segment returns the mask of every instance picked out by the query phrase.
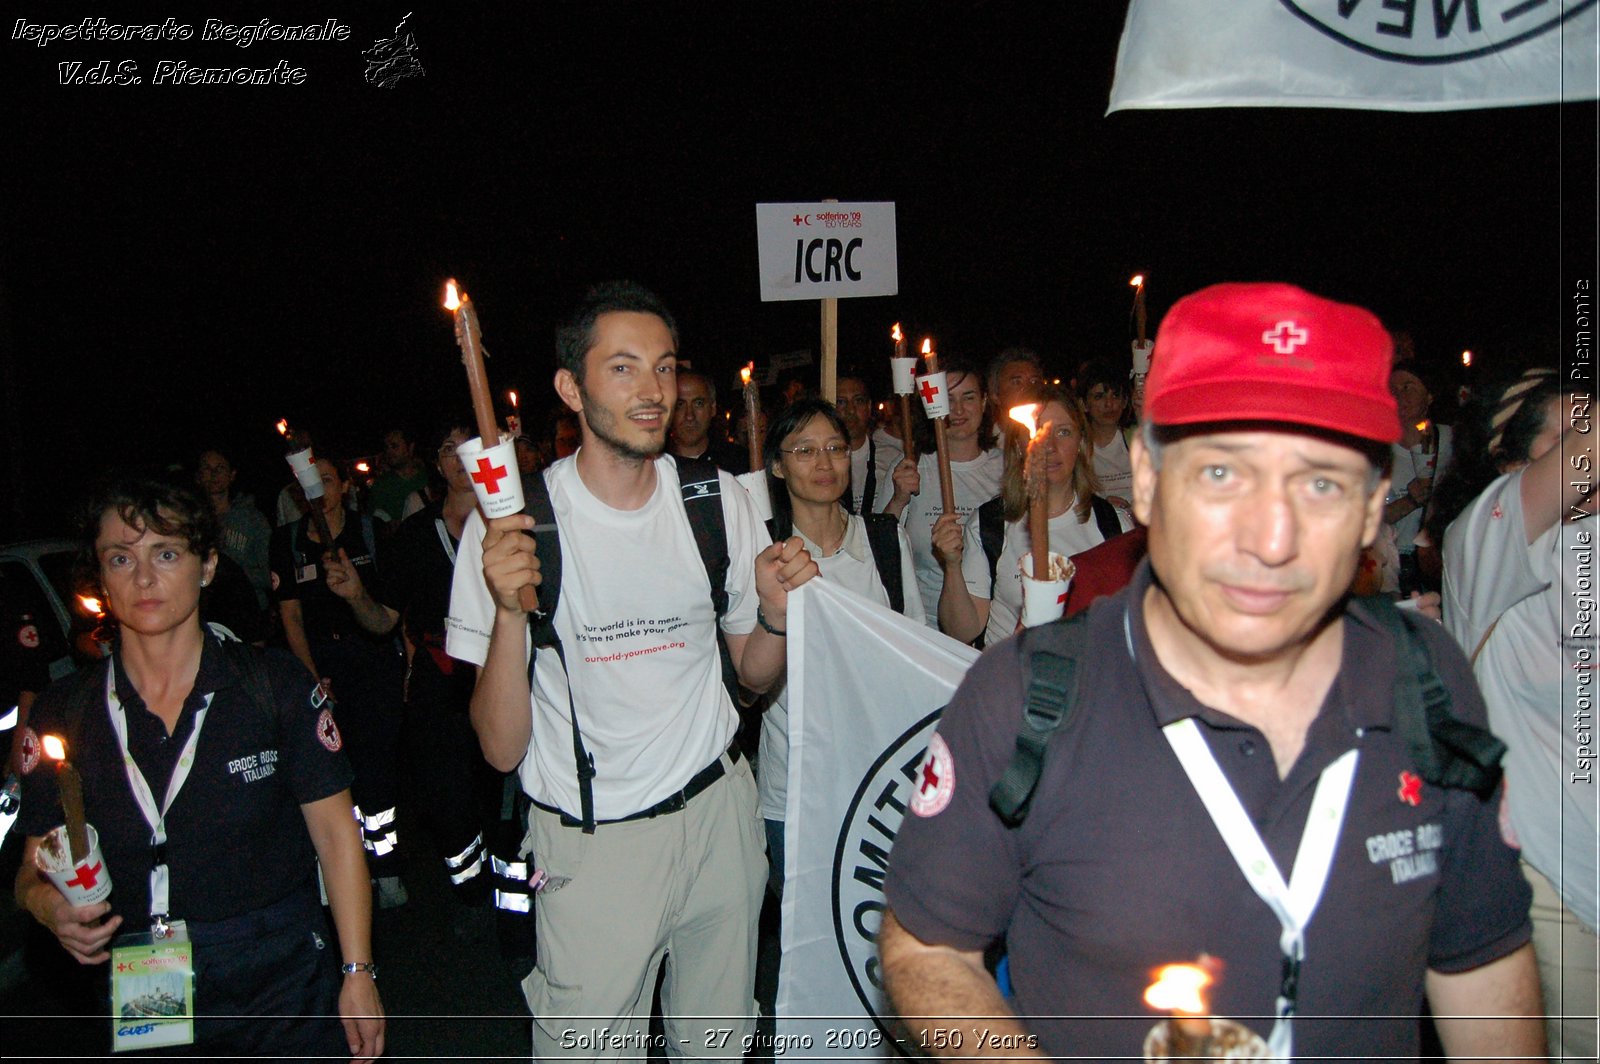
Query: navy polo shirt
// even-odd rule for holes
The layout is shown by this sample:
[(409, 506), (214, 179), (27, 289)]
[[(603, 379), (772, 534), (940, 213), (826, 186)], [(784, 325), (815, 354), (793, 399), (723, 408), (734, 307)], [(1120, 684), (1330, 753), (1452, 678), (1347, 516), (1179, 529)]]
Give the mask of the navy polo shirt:
[[(948, 807), (931, 816), (906, 815), (891, 856), (885, 895), (899, 922), (922, 941), (974, 951), (1006, 938), (1017, 1010), (1049, 1056), (1084, 1058), (1138, 1057), (1148, 1029), (1160, 1018), (1141, 998), (1156, 968), (1210, 954), (1225, 965), (1210, 1006), (1268, 1036), (1281, 977), (1280, 924), (1245, 879), (1160, 729), (1170, 721), (1192, 716), (1287, 881), (1321, 772), (1352, 746), (1360, 751), (1358, 768), (1325, 891), (1308, 927), (1294, 1032), (1296, 1056), (1339, 1055), (1399, 1059), (1417, 1056), (1425, 971), (1462, 972), (1505, 955), (1530, 940), (1529, 893), (1512, 850), (1499, 839), (1495, 802), (1419, 783), (1403, 739), (1392, 731), (1396, 656), (1384, 633), (1355, 605), (1346, 610), (1342, 666), (1287, 778), (1279, 780), (1270, 745), (1260, 731), (1199, 703), (1160, 664), (1146, 634), (1141, 605), (1152, 576), (1146, 561), (1127, 590), (1092, 606), (1085, 654), (1087, 671), (1073, 723), (1052, 742), (1030, 815), (1021, 828), (1008, 831), (988, 807), (988, 792), (1010, 761), (1022, 715), (1023, 640), (1009, 639), (984, 655), (967, 675), (936, 729), (950, 750), (955, 786)], [(1465, 659), (1441, 627), (1423, 625), (1433, 663), (1453, 695), (1456, 716), (1481, 725), (1486, 713)]]
[[(117, 692), (127, 715), (129, 747), (159, 806), (206, 692), (215, 692), (196, 747), (195, 764), (166, 817), (171, 916), (195, 921), (217, 921), (261, 908), (315, 883), (315, 853), (300, 806), (346, 790), (352, 777), (332, 715), (310, 702), (315, 685), (303, 667), (289, 655), (206, 638), (193, 690), (170, 737), (118, 665)], [(149, 924), (150, 829), (135, 802), (104, 700), (106, 662), (54, 684), (37, 701), (29, 724), (39, 734), (54, 732), (67, 736), (69, 759), (82, 775), (86, 817), (97, 830), (113, 884), (112, 909), (133, 931)], [(20, 825), (27, 836), (40, 836), (63, 822), (54, 762), (43, 758), (24, 776)], [(264, 701), (250, 694), (240, 661), (252, 655), (266, 688)], [(66, 728), (71, 705), (84, 707), (75, 738)]]
[[(293, 524), (275, 528), (269, 545), (272, 597), (274, 602), (297, 601), (301, 603), (304, 629), (309, 640), (332, 639), (360, 639), (372, 642), (387, 643), (389, 636), (375, 636), (360, 625), (351, 606), (328, 588), (322, 548), (311, 536), (312, 520), (307, 516)], [(346, 510), (344, 526), (334, 540), (334, 551), (345, 550), (366, 589), (375, 600), (383, 601), (384, 594), (376, 559), (369, 547), (362, 528), (363, 514)]]

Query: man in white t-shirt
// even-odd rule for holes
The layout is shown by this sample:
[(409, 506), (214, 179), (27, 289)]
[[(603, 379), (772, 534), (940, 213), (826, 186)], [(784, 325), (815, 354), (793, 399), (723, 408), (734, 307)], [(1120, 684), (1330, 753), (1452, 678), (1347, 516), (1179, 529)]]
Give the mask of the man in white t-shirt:
[(874, 432), (874, 413), (870, 392), (863, 376), (841, 376), (836, 383), (836, 405), (849, 433), (851, 456), (849, 511), (855, 514), (880, 512), (893, 494), (892, 471), (905, 454), (895, 440), (890, 447), (880, 442), (879, 434)]
[[(726, 609), (719, 623), (680, 491), (676, 460), (661, 457), (676, 396), (677, 329), (662, 302), (638, 285), (615, 283), (594, 288), (558, 332), (557, 393), (581, 418), (582, 446), (544, 473), (561, 540), (562, 584), (553, 620), (562, 656), (544, 649), (534, 657), (530, 691), (528, 623), (518, 593), (541, 582), (528, 515), (481, 523), (476, 515), (463, 532), (451, 603), (447, 650), (481, 668), (470, 711), (487, 759), (502, 772), (515, 768), (534, 805), (524, 846), (532, 873), (539, 935), (538, 965), (522, 984), (532, 1013), (534, 1056), (596, 1059), (642, 1056), (651, 1046), (648, 1025), (657, 970), (668, 957), (662, 992), (667, 1042), (675, 1056), (714, 1057), (753, 1031), (756, 925), (766, 872), (753, 777), (733, 741), (739, 718), (722, 681), (717, 642), (718, 623), (741, 683), (759, 692), (784, 671), (786, 594), (818, 571), (797, 539), (771, 546), (747, 496), (725, 471), (718, 476), (729, 554)], [(578, 779), (576, 729), (592, 766), (592, 824), (585, 826), (584, 783)]]

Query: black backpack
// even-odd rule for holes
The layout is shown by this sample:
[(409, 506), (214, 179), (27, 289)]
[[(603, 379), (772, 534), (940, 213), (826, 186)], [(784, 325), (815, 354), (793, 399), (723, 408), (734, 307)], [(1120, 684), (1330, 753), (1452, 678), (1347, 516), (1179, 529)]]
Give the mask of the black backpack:
[[(889, 600), (890, 608), (897, 613), (904, 613), (904, 593), (897, 519), (889, 514), (862, 514), (874, 563)], [(773, 520), (769, 518), (766, 523), (770, 537), (777, 538)]]
[[(720, 620), (729, 606), (725, 583), (730, 564), (718, 466), (705, 459), (676, 457), (683, 505), (710, 582), (710, 595), (716, 617)], [(562, 647), (553, 623), (560, 595), (562, 563), (558, 528), (543, 472), (523, 475), (524, 512), (536, 520), (533, 536), (540, 566), (539, 609), (529, 614), (529, 623), (535, 655), (539, 647), (553, 648), (567, 668)], [(593, 834), (596, 825), (593, 810), (592, 780), (595, 774), (594, 759), (584, 746), (575, 706), (569, 702), (576, 770), (579, 782), (583, 832)], [(716, 639), (724, 683), (736, 708), (739, 704), (737, 674), (719, 627)], [(528, 676), (532, 687), (534, 663), (530, 655)]]
[[(1414, 627), (1420, 622), (1379, 597), (1360, 600), (1398, 649), (1400, 676), (1394, 688), (1396, 703), (1396, 732), (1406, 741), (1419, 774), (1428, 782), (1441, 787), (1467, 790), (1486, 800), (1499, 784), (1505, 745), (1488, 730), (1457, 719), (1450, 712), (1451, 696), (1434, 669), (1424, 640)], [(1019, 827), (1027, 817), (1052, 736), (1072, 722), (1079, 689), (1088, 612), (1024, 631), (1026, 700), (1023, 721), (1009, 765), (989, 793), (989, 806), (1009, 828)]]

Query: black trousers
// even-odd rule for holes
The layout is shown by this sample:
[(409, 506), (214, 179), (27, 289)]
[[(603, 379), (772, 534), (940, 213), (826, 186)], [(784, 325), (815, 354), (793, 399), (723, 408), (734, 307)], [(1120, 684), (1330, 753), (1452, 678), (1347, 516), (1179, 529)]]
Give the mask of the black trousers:
[(351, 794), (361, 816), (363, 842), (369, 856), (369, 868), (374, 877), (399, 875), (400, 867), (398, 806), (400, 791), (399, 768), (403, 663), (391, 641), (379, 642), (359, 637), (342, 639), (319, 638), (310, 641), (311, 652), (320, 670), (333, 681), (334, 715), (355, 777)]

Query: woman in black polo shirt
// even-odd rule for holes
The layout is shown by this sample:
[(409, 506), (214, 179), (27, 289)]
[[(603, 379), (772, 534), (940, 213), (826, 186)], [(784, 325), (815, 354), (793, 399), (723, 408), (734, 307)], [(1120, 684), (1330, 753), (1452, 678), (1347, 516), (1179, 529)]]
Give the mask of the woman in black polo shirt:
[[(128, 479), (99, 494), (83, 514), (84, 559), (118, 627), (113, 656), (48, 689), (36, 702), (24, 761), (22, 826), (28, 839), (16, 886), (17, 901), (83, 965), (106, 965), (126, 934), (177, 926), (194, 946), (194, 1052), (327, 1058), (381, 1054), (384, 1026), (370, 947), (370, 897), (360, 839), (352, 815), (349, 773), (336, 723), (309, 676), (290, 658), (219, 639), (200, 623), (198, 598), (215, 571), (217, 530), (213, 513), (190, 489), (159, 481)], [(39, 760), (39, 734), (63, 735), (70, 759), (82, 775), (84, 814), (98, 832), (104, 867), (115, 887), (107, 901), (75, 907), (35, 868), (34, 853), (62, 816), (55, 767)], [(316, 866), (320, 860), (337, 936), (330, 935), (319, 907)], [(342, 954), (345, 975), (339, 981), (333, 946)]]

